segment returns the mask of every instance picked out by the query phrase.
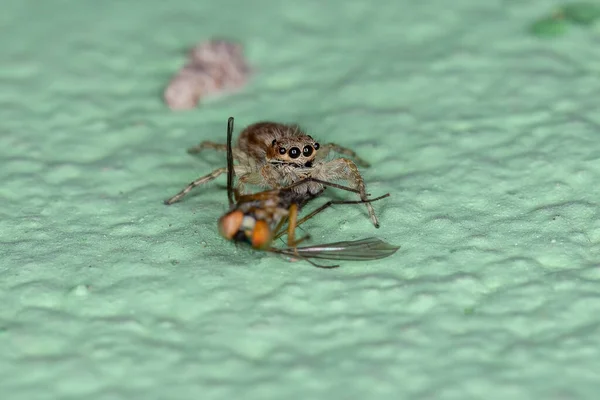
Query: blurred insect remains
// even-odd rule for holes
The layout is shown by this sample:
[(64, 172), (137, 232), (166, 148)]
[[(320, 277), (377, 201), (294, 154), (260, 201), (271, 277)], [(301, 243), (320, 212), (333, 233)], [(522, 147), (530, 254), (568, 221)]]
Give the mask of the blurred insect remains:
[[(242, 195), (234, 184), (235, 171), (233, 147), (231, 146), (234, 120), (231, 116), (228, 121), (227, 134), (227, 191), (230, 210), (220, 218), (218, 224), (220, 234), (228, 240), (249, 245), (256, 250), (266, 251), (304, 260), (319, 268), (334, 268), (340, 265), (323, 265), (315, 263), (310, 259), (347, 260), (371, 260), (389, 257), (400, 248), (373, 237), (354, 241), (346, 241), (303, 247), (297, 246), (310, 237), (308, 235), (296, 240), (295, 232), (296, 228), (319, 213), (335, 204), (356, 204), (376, 201), (388, 197), (389, 193), (372, 199), (353, 201), (329, 201), (299, 220), (298, 214), (302, 207), (319, 195), (308, 192), (298, 192), (294, 189), (300, 185), (315, 183), (357, 193), (358, 190), (309, 177), (291, 184), (285, 188), (269, 190), (253, 194)], [(287, 248), (273, 248), (273, 242), (287, 233)]]
[(188, 110), (196, 107), (198, 103), (202, 98), (222, 93), (234, 92), (244, 86), (251, 76), (252, 71), (244, 56), (242, 45), (228, 40), (214, 38), (197, 44), (188, 54), (188, 61), (174, 77), (164, 91), (164, 99), (169, 108), (173, 110)]
[[(379, 223), (367, 194), (364, 180), (358, 169), (357, 165), (368, 167), (368, 163), (360, 158), (354, 151), (333, 143), (320, 144), (295, 124), (286, 124), (265, 121), (252, 124), (243, 129), (239, 136), (237, 146), (232, 148), (233, 158), (237, 163), (233, 167), (238, 180), (235, 188), (242, 194), (246, 193), (246, 185), (250, 184), (270, 189), (288, 188), (297, 194), (316, 197), (322, 193), (327, 185), (322, 183), (339, 180), (346, 181), (366, 206), (371, 220), (375, 227), (379, 228)], [(221, 167), (193, 181), (177, 194), (166, 200), (165, 204), (170, 205), (180, 200), (194, 188), (211, 181), (227, 171), (227, 167)], [(221, 151), (227, 151), (227, 144), (204, 141), (188, 150), (189, 154), (197, 154), (206, 149)], [(351, 158), (335, 158), (329, 161), (324, 159), (333, 151)]]

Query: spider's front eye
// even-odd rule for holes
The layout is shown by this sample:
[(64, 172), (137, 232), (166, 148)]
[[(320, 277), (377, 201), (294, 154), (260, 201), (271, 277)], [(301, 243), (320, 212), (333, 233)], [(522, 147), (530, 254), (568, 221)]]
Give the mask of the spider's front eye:
[(298, 158), (300, 155), (300, 149), (296, 147), (292, 147), (289, 151), (289, 156), (293, 159)]
[(318, 143), (314, 143), (313, 147), (314, 147), (315, 150), (318, 150), (320, 148), (320, 144)]
[(286, 149), (282, 147), (280, 147), (279, 150), (279, 152), (281, 155), (286, 154)]
[(271, 144), (273, 146), (275, 146), (277, 142), (276, 138), (275, 140), (274, 138)]
[(303, 154), (305, 157), (309, 157), (313, 152), (313, 150), (312, 146), (308, 145), (303, 148)]

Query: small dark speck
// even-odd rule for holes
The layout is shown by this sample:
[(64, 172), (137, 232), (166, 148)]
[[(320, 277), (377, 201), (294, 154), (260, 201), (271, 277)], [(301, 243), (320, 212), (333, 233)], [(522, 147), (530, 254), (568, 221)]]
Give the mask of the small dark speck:
[(175, 265), (179, 264), (179, 261), (177, 260), (172, 260), (170, 261), (171, 265), (175, 266)]

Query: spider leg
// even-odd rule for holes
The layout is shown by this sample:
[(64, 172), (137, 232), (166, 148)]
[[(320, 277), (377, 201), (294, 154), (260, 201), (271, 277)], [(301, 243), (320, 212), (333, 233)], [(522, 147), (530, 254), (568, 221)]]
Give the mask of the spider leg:
[(371, 203), (367, 202), (368, 198), (364, 181), (355, 163), (349, 159), (345, 158), (338, 158), (328, 162), (318, 164), (311, 175), (327, 181), (336, 180), (341, 179), (350, 182), (352, 187), (356, 188), (359, 192), (360, 198), (365, 204), (372, 222), (377, 229), (380, 226)]
[(348, 148), (338, 145), (334, 143), (326, 143), (328, 144), (323, 144), (319, 150), (319, 155), (322, 155), (323, 158), (327, 156), (330, 151), (334, 151), (340, 154), (342, 154), (353, 159), (359, 165), (363, 167), (370, 167), (370, 163), (369, 163), (361, 158), (352, 150)]
[(214, 171), (193, 181), (178, 193), (170, 198), (164, 201), (165, 205), (170, 205), (178, 201), (196, 187), (206, 183), (213, 180), (222, 174), (227, 172), (227, 167), (223, 167), (214, 170)]
[(187, 151), (190, 154), (197, 154), (201, 152), (201, 151), (205, 149), (209, 149), (219, 151), (227, 151), (227, 145), (210, 141), (204, 141), (199, 144), (195, 146), (188, 148)]

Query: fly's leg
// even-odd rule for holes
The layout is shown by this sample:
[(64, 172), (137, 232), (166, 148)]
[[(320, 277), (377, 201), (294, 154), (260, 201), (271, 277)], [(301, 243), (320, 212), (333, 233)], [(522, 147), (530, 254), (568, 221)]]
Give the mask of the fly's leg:
[[(354, 204), (369, 203), (380, 200), (384, 198), (389, 197), (389, 193), (382, 195), (375, 198), (369, 199), (366, 201), (361, 200), (353, 201), (329, 201), (325, 203), (305, 216), (301, 218), (296, 220), (295, 226), (296, 228), (323, 211), (328, 208), (334, 205), (349, 204)], [(287, 219), (282, 219), (275, 230), (274, 240), (275, 240), (286, 234), (286, 230), (282, 228), (284, 223)]]
[(289, 209), (288, 222), (287, 243), (288, 247), (293, 248), (297, 247), (297, 245), (309, 238), (309, 234), (297, 240), (295, 238), (295, 230), (297, 226), (297, 222), (298, 208), (296, 204), (292, 204)]
[(213, 180), (222, 174), (227, 172), (227, 167), (222, 167), (224, 168), (219, 168), (206, 175), (199, 178), (193, 181), (177, 194), (163, 202), (167, 205), (170, 205), (178, 201), (182, 198), (194, 188), (201, 185)]
[(317, 214), (334, 205), (347, 204), (359, 204), (364, 203), (368, 204), (375, 201), (380, 200), (384, 198), (389, 197), (389, 193), (364, 201), (363, 200), (353, 201), (329, 201), (324, 204), (311, 212), (311, 213), (296, 221), (296, 228), (313, 217)]

